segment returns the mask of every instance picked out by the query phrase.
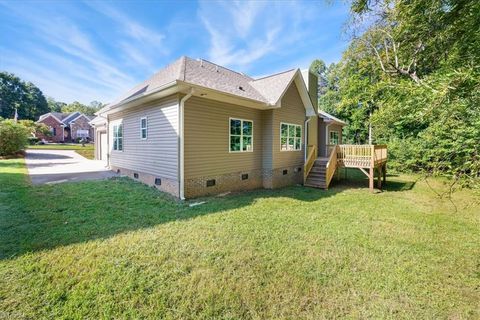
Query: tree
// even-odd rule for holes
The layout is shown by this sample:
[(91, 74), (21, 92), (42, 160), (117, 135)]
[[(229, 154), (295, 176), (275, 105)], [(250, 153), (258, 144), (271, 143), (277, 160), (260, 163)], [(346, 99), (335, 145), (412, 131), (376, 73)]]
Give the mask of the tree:
[(43, 134), (41, 135), (47, 136), (51, 135), (51, 132), (49, 127), (43, 123), (38, 123), (34, 121), (30, 120), (19, 120), (18, 123), (28, 129), (29, 132), (31, 136), (36, 136), (39, 134)]
[(364, 143), (368, 132), (368, 124), (372, 123), (375, 142), (389, 144), (390, 168), (425, 172), (429, 174), (441, 174), (465, 181), (478, 181), (480, 174), (480, 68), (480, 2), (460, 0), (433, 1), (427, 0), (358, 0), (352, 2), (351, 42), (343, 54), (341, 61), (333, 69), (325, 71), (327, 82), (326, 90), (319, 98), (319, 107), (348, 121), (349, 126), (345, 136), (347, 140)]
[(18, 109), (18, 115), (20, 119), (25, 119), (36, 120), (40, 115), (48, 112), (49, 110), (47, 102), (41, 90), (33, 84), (29, 82), (25, 82), (13, 74), (5, 72), (0, 72), (0, 116), (4, 118), (13, 118), (16, 106)]
[(53, 98), (51, 97), (47, 97), (47, 100), (48, 106), (51, 112), (61, 112), (62, 108), (66, 106), (67, 104), (63, 102), (57, 101)]
[(62, 112), (73, 112), (78, 111), (88, 115), (92, 115), (96, 112), (101, 108), (103, 107), (103, 103), (96, 101), (92, 101), (88, 106), (81, 103), (77, 101), (73, 102), (73, 103), (63, 106), (61, 109)]

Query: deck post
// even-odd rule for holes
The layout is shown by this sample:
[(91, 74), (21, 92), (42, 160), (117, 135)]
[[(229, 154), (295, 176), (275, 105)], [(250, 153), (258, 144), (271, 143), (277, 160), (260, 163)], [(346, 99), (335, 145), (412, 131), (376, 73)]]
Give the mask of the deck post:
[(369, 182), (369, 188), (372, 193), (374, 190), (374, 179), (375, 175), (374, 171), (375, 167), (375, 162), (374, 158), (375, 154), (375, 146), (373, 145), (371, 145), (370, 151), (370, 155), (371, 161), (370, 159)]
[(384, 163), (383, 166), (383, 171), (382, 169), (383, 173), (383, 184), (387, 183), (386, 182), (386, 163)]
[(377, 187), (378, 189), (382, 189), (382, 170), (383, 166), (379, 166), (377, 169)]
[(375, 168), (371, 167), (369, 169), (369, 188), (372, 193), (374, 190), (374, 169)]

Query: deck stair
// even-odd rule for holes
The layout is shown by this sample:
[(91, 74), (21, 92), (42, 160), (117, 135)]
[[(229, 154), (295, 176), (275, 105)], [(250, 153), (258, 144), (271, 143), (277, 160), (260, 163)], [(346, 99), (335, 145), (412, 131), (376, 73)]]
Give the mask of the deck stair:
[(327, 151), (328, 157), (318, 157), (316, 146), (310, 145), (306, 154), (304, 174), (304, 185), (311, 187), (328, 189), (334, 175), (338, 170), (338, 168), (357, 168), (367, 176), (369, 180), (369, 188), (373, 193), (374, 187), (374, 178), (377, 173), (378, 179), (377, 184), (379, 189), (383, 188), (381, 183), (385, 183), (386, 179), (387, 145), (329, 145)]
[(326, 189), (328, 188), (327, 181), (327, 175), (326, 177), (328, 158), (317, 158), (314, 163), (308, 175), (304, 185), (310, 187)]

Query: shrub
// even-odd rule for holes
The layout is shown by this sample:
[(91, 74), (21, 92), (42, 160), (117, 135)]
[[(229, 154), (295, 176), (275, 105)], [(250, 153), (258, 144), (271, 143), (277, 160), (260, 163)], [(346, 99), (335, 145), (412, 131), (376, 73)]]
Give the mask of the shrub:
[(34, 145), (38, 143), (39, 141), (40, 140), (36, 137), (29, 137), (28, 140), (28, 144), (30, 145)]
[(28, 139), (30, 135), (30, 130), (26, 127), (21, 124), (16, 123), (12, 120), (3, 120), (0, 124), (0, 156), (13, 155), (18, 152), (25, 148), (28, 143)]

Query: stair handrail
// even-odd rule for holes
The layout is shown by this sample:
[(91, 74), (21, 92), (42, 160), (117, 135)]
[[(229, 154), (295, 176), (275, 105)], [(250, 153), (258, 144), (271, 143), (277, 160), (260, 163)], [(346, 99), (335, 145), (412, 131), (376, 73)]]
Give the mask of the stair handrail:
[(326, 165), (326, 171), (325, 175), (326, 179), (325, 184), (325, 186), (327, 189), (331, 181), (336, 170), (337, 164), (337, 158), (338, 146), (335, 146), (331, 152), (329, 159)]
[(305, 162), (304, 169), (304, 182), (306, 181), (307, 177), (311, 170), (314, 164), (317, 157), (317, 153), (316, 146), (314, 145), (308, 145), (308, 154)]

